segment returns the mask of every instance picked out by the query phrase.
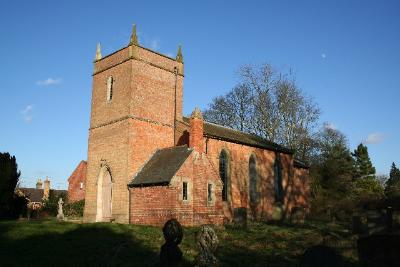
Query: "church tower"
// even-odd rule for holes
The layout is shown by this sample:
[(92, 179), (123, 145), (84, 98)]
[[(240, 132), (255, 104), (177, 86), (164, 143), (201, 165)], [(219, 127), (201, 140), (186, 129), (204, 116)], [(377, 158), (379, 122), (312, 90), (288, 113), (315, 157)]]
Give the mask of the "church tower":
[(136, 33), (136, 28), (134, 24), (129, 45), (107, 56), (102, 56), (100, 44), (97, 46), (94, 66), (91, 109), (88, 148), (88, 158), (84, 217), (86, 221), (114, 221), (124, 223), (129, 223), (129, 195), (127, 185), (132, 177), (157, 149), (174, 146), (176, 142), (174, 135), (176, 121), (182, 121), (183, 69), (183, 58), (180, 46), (175, 59), (143, 47), (139, 45)]

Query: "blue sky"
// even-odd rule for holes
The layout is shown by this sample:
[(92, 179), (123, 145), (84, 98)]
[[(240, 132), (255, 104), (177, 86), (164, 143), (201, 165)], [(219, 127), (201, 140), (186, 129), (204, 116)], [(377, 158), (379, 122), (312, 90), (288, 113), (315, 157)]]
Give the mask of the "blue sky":
[(346, 135), (352, 150), (362, 141), (367, 143), (372, 160), (378, 172), (387, 174), (393, 161), (400, 165), (400, 122), (400, 1), (228, 1), (155, 1), (16, 1), (3, 1), (0, 5), (0, 90), (1, 94), (0, 117), (0, 152), (9, 152), (16, 156), (22, 173), (22, 186), (34, 186), (37, 177), (50, 176), (53, 188), (67, 188), (67, 179), (78, 163), (87, 157), (87, 143), (90, 111), (91, 79), (96, 43), (101, 41), (103, 56), (128, 44), (132, 24), (137, 23), (140, 44), (166, 54), (175, 56), (178, 44), (182, 44), (185, 63), (184, 114), (190, 113), (194, 107), (206, 108), (213, 97), (224, 93), (233, 87), (238, 79), (236, 71), (243, 64), (271, 63), (279, 71), (292, 70), (300, 87), (318, 103), (322, 110), (321, 122), (328, 122)]

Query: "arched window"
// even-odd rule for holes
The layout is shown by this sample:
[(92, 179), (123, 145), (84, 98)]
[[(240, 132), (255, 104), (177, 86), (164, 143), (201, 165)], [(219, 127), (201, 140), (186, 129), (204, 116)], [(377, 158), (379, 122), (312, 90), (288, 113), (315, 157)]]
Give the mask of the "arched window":
[(256, 163), (256, 159), (254, 155), (251, 155), (249, 159), (249, 191), (250, 203), (254, 203), (257, 202), (257, 174)]
[(107, 101), (111, 101), (113, 96), (113, 83), (114, 81), (112, 76), (109, 76), (107, 79)]
[(219, 161), (219, 171), (220, 177), (223, 183), (222, 195), (222, 199), (223, 201), (227, 201), (228, 199), (228, 187), (229, 183), (228, 168), (229, 168), (228, 157), (227, 152), (224, 150), (222, 150), (220, 154)]
[(282, 175), (282, 170), (280, 154), (276, 152), (276, 156), (274, 166), (274, 181), (275, 201), (278, 202), (283, 202), (283, 194)]

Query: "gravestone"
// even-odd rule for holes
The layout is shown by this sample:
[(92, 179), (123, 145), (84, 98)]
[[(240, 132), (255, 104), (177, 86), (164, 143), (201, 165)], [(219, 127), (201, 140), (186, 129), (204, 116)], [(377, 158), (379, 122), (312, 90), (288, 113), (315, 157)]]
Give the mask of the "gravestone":
[(293, 209), (292, 207), (291, 213), (290, 220), (292, 224), (304, 224), (305, 218), (305, 208), (301, 207), (294, 207)]
[(355, 234), (368, 234), (368, 231), (367, 218), (358, 213), (355, 213), (352, 217), (352, 233)]
[(272, 210), (272, 220), (275, 221), (281, 221), (283, 219), (284, 213), (283, 205), (279, 203), (277, 204), (275, 204)]
[(59, 198), (58, 205), (58, 209), (57, 220), (60, 221), (64, 221), (65, 218), (63, 212), (63, 203), (64, 203), (62, 199), (63, 198)]
[(169, 219), (165, 224), (162, 230), (164, 235), (165, 243), (162, 245), (160, 253), (160, 260), (161, 266), (179, 266), (182, 260), (182, 252), (178, 246), (181, 242), (183, 238), (183, 230), (181, 224), (175, 219)]
[(392, 232), (393, 228), (393, 211), (392, 207), (387, 207), (386, 210), (386, 227), (388, 232)]
[(247, 209), (243, 207), (239, 207), (241, 208), (235, 208), (234, 211), (234, 219), (233, 219), (235, 226), (240, 226), (238, 227), (246, 228), (247, 226)]
[(394, 210), (392, 213), (393, 228), (396, 230), (400, 229), (400, 210)]
[(387, 222), (387, 216), (385, 211), (379, 210), (370, 210), (366, 212), (368, 227), (368, 233), (370, 234), (377, 233), (385, 231)]
[(200, 249), (200, 252), (196, 258), (196, 262), (195, 267), (208, 267), (217, 266), (218, 261), (214, 254), (218, 247), (219, 241), (214, 229), (210, 226), (205, 225), (201, 227), (199, 231), (196, 235), (196, 241)]

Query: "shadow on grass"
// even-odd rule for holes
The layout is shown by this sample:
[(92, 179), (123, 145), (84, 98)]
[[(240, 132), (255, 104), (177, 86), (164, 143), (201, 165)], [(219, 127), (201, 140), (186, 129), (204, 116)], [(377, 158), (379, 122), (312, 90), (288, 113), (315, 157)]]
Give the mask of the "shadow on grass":
[[(56, 226), (43, 224), (43, 227), (54, 227), (50, 230), (37, 231), (38, 224), (32, 223), (26, 223), (22, 226), (14, 226), (10, 223), (0, 225), (0, 266), (159, 266), (159, 251), (155, 248), (148, 247), (131, 232), (133, 231), (127, 231), (121, 226), (110, 227), (110, 225), (100, 224), (75, 225), (73, 224), (59, 224)], [(30, 229), (33, 229), (29, 235), (24, 234)], [(183, 266), (188, 266), (185, 262)]]

